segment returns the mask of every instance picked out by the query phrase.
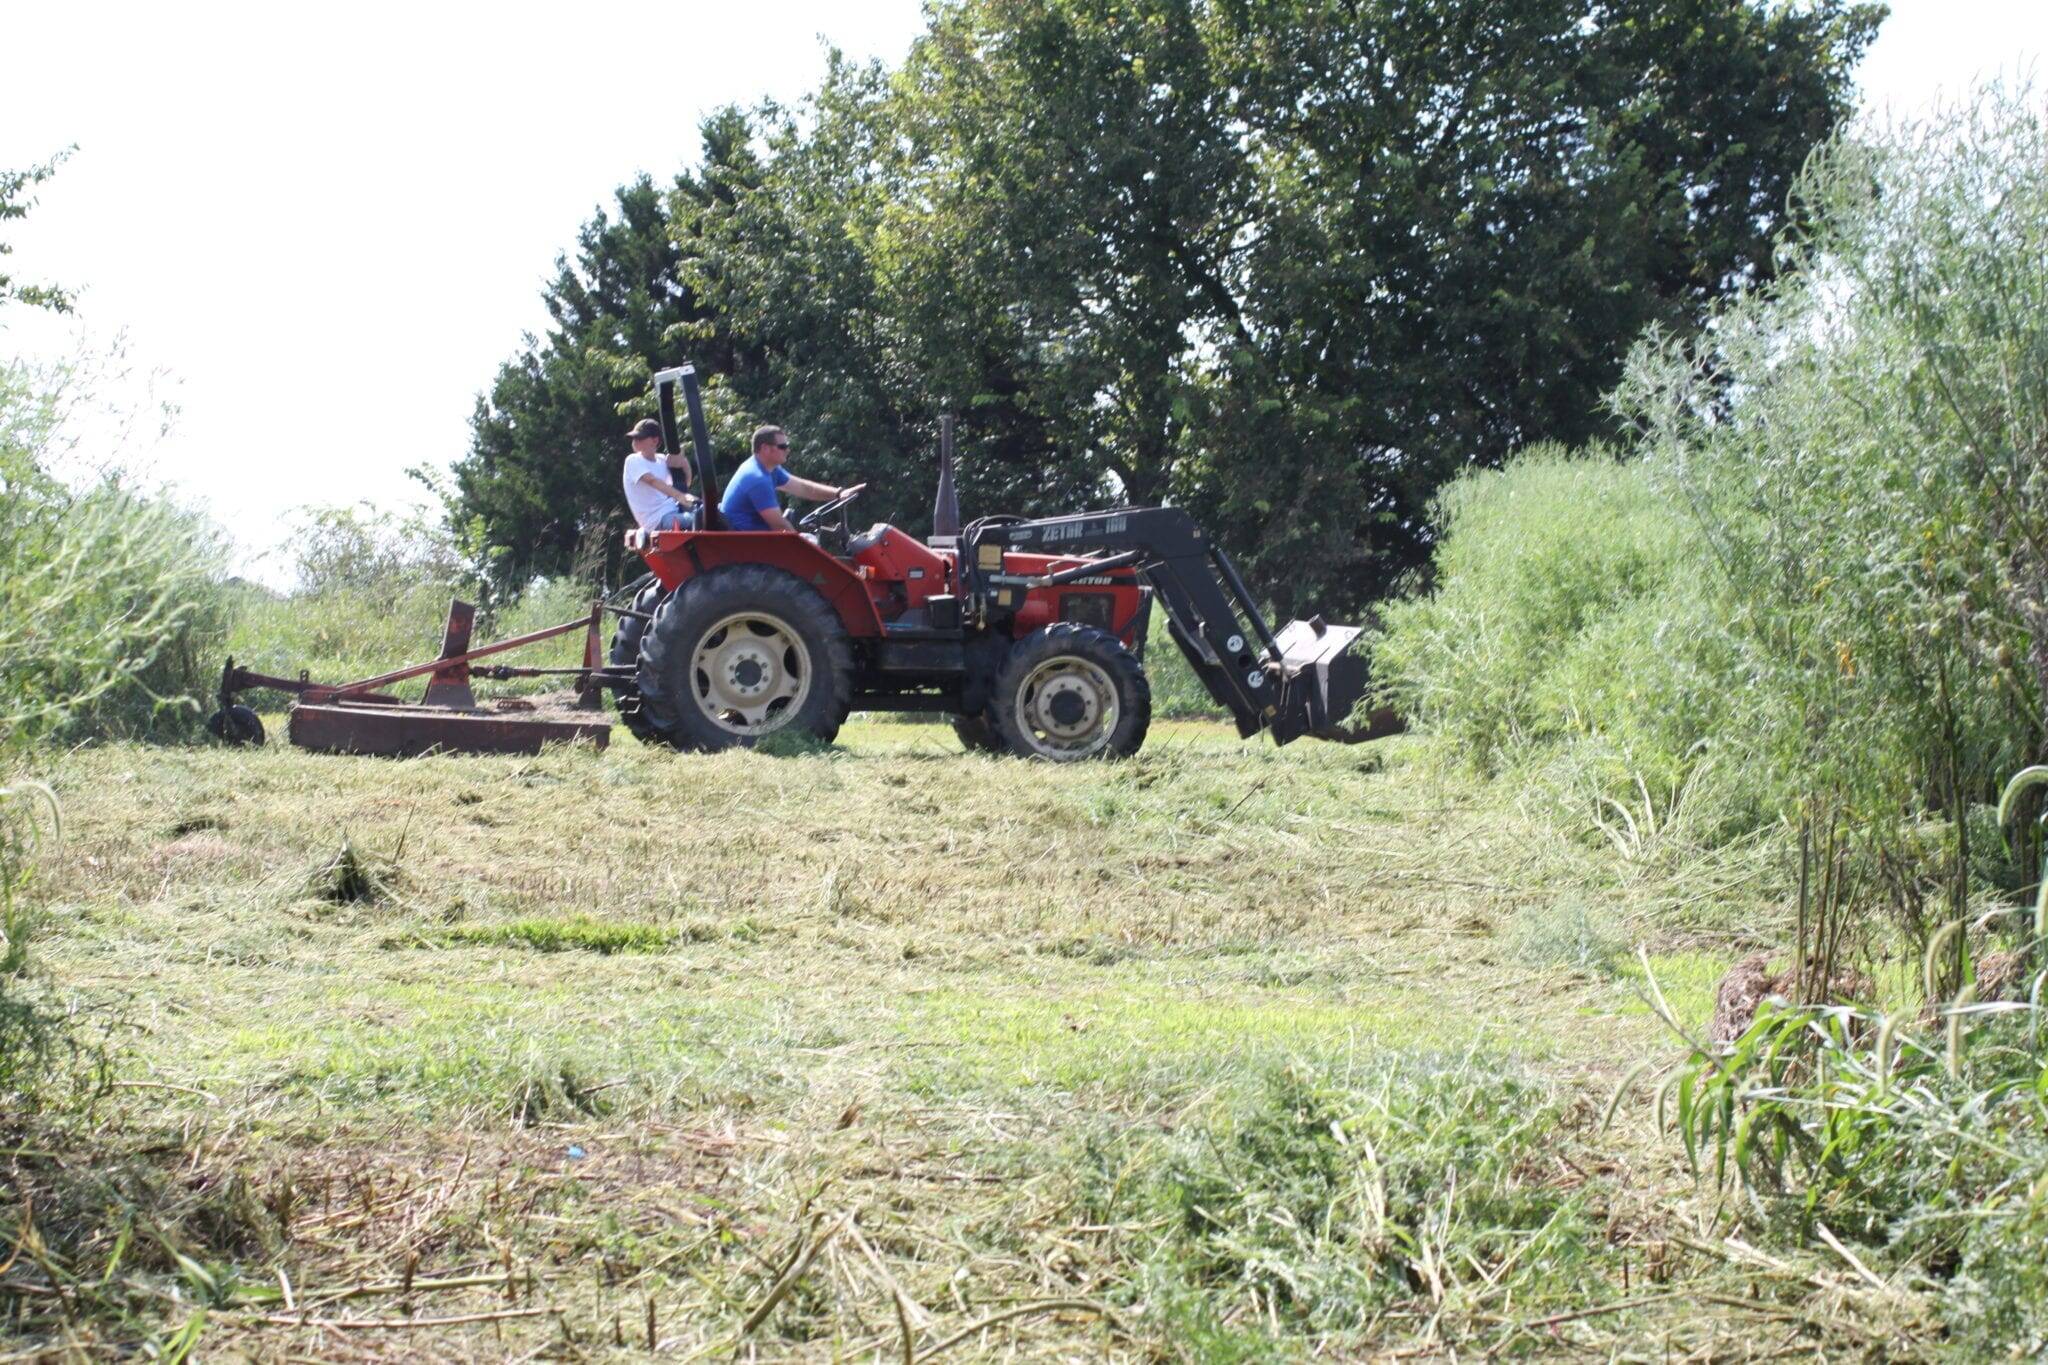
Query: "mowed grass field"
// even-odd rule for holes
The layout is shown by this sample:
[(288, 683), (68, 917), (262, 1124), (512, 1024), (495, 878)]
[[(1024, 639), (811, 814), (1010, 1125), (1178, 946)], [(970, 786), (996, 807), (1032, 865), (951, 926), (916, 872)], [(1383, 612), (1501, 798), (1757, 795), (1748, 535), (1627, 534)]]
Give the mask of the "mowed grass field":
[(1500, 792), (1438, 764), (1427, 739), (1277, 749), (1209, 723), (1159, 723), (1136, 761), (1064, 768), (963, 754), (946, 726), (855, 720), (827, 753), (681, 756), (616, 736), (611, 750), (396, 761), (210, 748), (91, 747), (52, 765), (65, 828), (42, 866), (40, 960), (73, 1012), (101, 1098), (7, 1160), (29, 1224), (122, 1309), (13, 1323), (25, 1347), (197, 1344), (202, 1358), (572, 1358), (1229, 1359), (1433, 1353), (1763, 1355), (1816, 1340), (1809, 1310), (1687, 1242), (1701, 1206), (1679, 1148), (1654, 1132), (1646, 1085), (1601, 1129), (1609, 1094), (1634, 1062), (1679, 1059), (1618, 940), (1644, 939), (1672, 1008), (1697, 1026), (1746, 918), (1749, 871), (1562, 835)]

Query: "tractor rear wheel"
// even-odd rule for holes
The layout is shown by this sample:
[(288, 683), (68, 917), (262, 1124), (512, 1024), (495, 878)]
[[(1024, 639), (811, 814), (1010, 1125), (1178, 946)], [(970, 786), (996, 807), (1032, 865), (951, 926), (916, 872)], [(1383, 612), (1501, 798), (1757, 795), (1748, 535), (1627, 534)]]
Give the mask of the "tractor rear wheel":
[[(613, 689), (621, 721), (635, 738), (647, 743), (659, 743), (663, 738), (643, 713), (638, 682), (620, 684)], [(614, 668), (637, 668), (641, 642), (649, 622), (632, 616), (619, 616), (607, 661)], [(631, 586), (633, 611), (652, 616), (665, 591), (653, 574), (647, 574)]]
[(1025, 637), (1012, 648), (996, 678), (990, 710), (998, 734), (1013, 754), (1058, 762), (1127, 757), (1140, 749), (1150, 722), (1150, 691), (1141, 663), (1116, 637), (1098, 628), (1071, 623), (1055, 623)]
[(821, 594), (785, 570), (755, 564), (720, 567), (687, 581), (661, 603), (640, 642), (637, 677), (641, 715), (659, 739), (678, 748), (706, 751), (753, 745), (770, 734), (787, 731), (807, 733), (823, 741), (833, 740), (851, 708), (853, 661), (843, 623)]

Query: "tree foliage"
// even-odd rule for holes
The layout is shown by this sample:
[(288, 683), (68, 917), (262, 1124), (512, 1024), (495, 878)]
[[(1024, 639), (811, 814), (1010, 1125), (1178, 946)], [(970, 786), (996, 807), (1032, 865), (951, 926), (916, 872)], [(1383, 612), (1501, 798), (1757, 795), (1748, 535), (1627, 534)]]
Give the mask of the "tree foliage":
[[(518, 569), (557, 568), (583, 526), (617, 517), (618, 411), (644, 399), (645, 364), (688, 354), (721, 379), (732, 412), (792, 428), (800, 472), (871, 480), (876, 513), (921, 529), (930, 494), (934, 417), (946, 408), (961, 415), (962, 495), (970, 514), (1175, 499), (1198, 509), (1281, 605), (1350, 606), (1382, 595), (1427, 556), (1429, 498), (1454, 473), (1542, 439), (1582, 442), (1614, 429), (1602, 399), (1646, 326), (1689, 332), (1732, 286), (1769, 279), (1795, 173), (1849, 106), (1849, 75), (1883, 12), (1857, 0), (1766, 6), (1746, 0), (1430, 0), (950, 0), (897, 70), (834, 61), (821, 88), (797, 107), (725, 112), (707, 124), (701, 168), (668, 191), (667, 241), (655, 242), (657, 191), (638, 183), (630, 234), (598, 217), (548, 295), (558, 326), (504, 371), (480, 419), (457, 505), (519, 551)], [(491, 503), (477, 473), (507, 489)]]
[[(35, 202), (31, 192), (55, 173), (57, 167), (68, 154), (68, 150), (24, 170), (0, 170), (0, 224), (22, 219)], [(0, 307), (12, 302), (63, 312), (71, 311), (72, 297), (68, 292), (55, 286), (24, 283), (5, 270), (0, 270)], [(0, 257), (12, 255), (13, 247), (0, 238)]]

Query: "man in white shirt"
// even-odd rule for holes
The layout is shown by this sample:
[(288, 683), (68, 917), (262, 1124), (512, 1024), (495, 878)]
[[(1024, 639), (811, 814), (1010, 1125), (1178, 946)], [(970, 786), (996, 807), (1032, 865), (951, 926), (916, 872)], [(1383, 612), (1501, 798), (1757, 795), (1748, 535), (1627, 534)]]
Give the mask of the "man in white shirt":
[(662, 438), (660, 424), (651, 418), (641, 420), (628, 434), (633, 451), (625, 457), (622, 481), (627, 502), (639, 528), (650, 531), (693, 529), (696, 523), (696, 497), (676, 485), (690, 485), (694, 475), (687, 457), (679, 452), (664, 459), (659, 453)]

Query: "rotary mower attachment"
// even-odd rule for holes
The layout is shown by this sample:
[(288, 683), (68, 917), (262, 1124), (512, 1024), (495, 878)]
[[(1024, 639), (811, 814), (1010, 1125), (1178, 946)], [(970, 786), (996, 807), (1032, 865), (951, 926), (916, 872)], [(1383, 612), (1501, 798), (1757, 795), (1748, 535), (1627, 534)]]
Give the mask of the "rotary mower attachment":
[[(260, 674), (226, 661), (219, 687), (220, 708), (208, 719), (208, 730), (231, 745), (262, 745), (266, 737), (258, 714), (239, 700), (243, 690), (266, 688), (295, 693), (299, 699), (288, 711), (288, 737), (295, 746), (320, 752), (408, 756), (437, 752), (537, 754), (545, 743), (588, 739), (602, 749), (609, 741), (610, 725), (603, 720), (540, 715), (529, 701), (505, 700), (488, 710), (477, 703), (471, 680), (564, 675), (575, 678), (578, 711), (601, 711), (603, 688), (613, 681), (602, 650), (601, 627), (607, 604), (595, 599), (586, 617), (472, 649), (475, 606), (452, 600), (438, 658), (338, 686), (312, 682), (303, 672), (296, 680)], [(526, 667), (473, 661), (579, 631), (586, 632), (582, 668)], [(385, 690), (391, 685), (424, 675), (429, 677), (424, 697), (411, 704)]]

